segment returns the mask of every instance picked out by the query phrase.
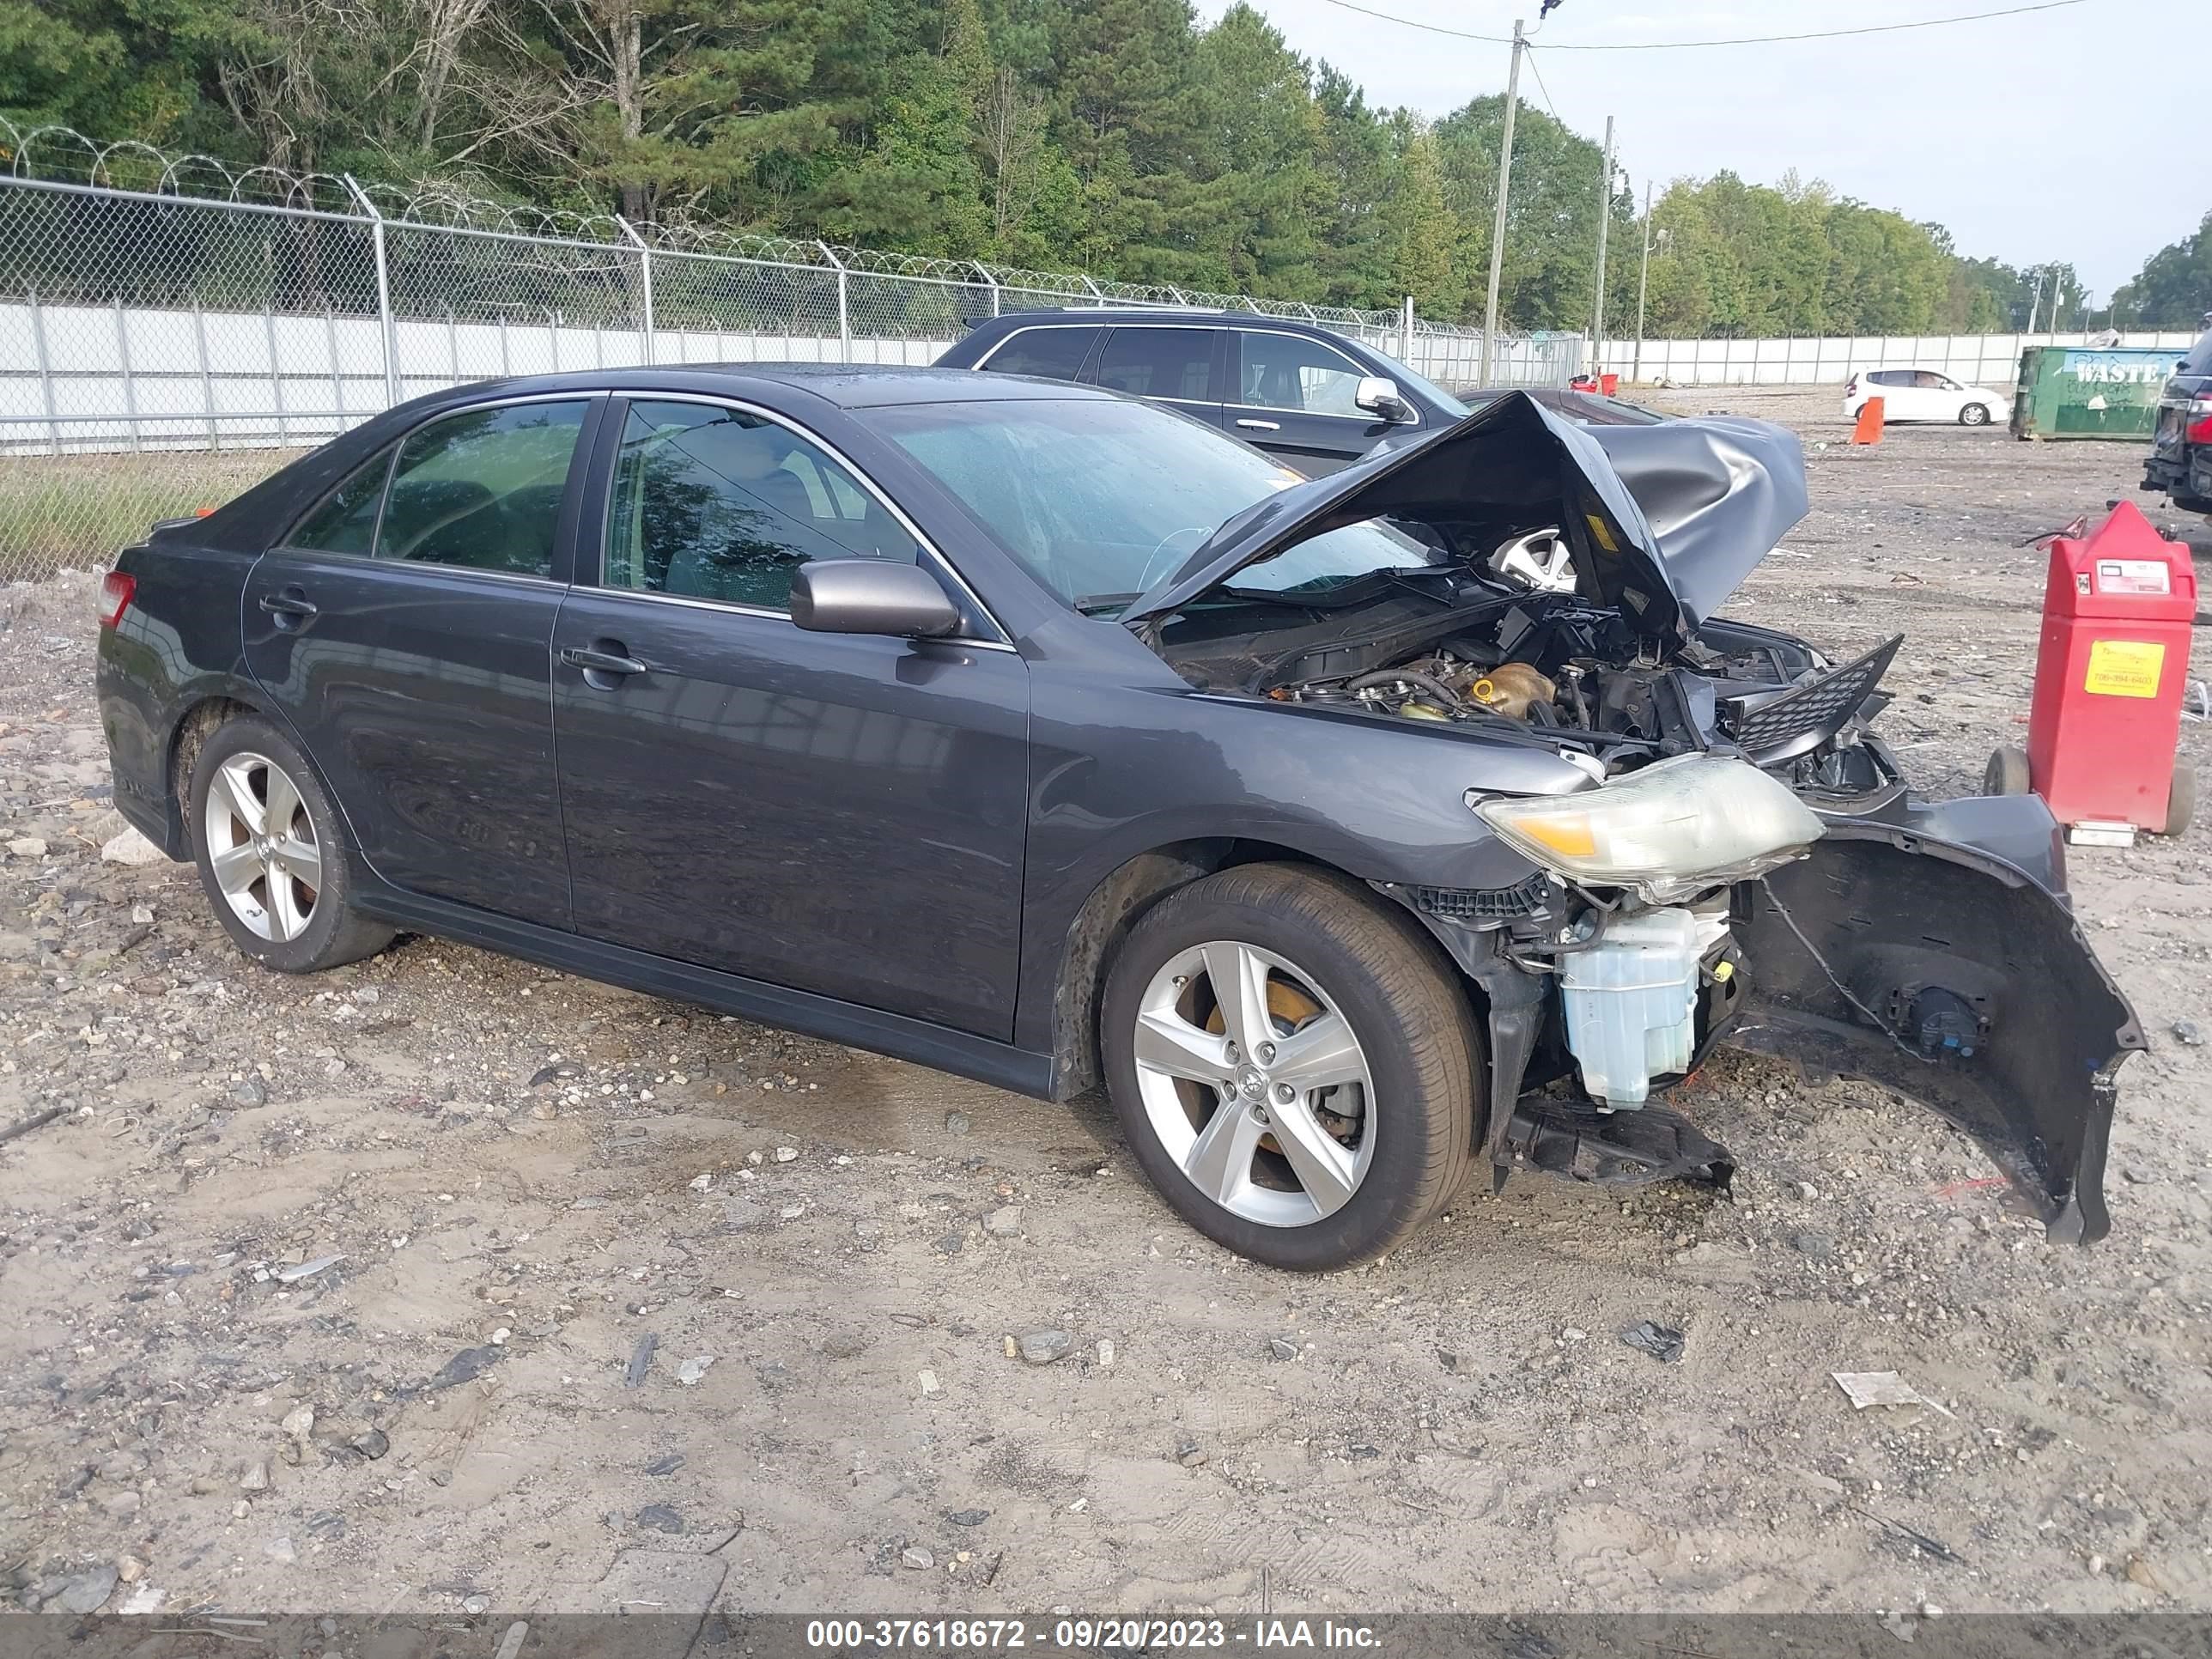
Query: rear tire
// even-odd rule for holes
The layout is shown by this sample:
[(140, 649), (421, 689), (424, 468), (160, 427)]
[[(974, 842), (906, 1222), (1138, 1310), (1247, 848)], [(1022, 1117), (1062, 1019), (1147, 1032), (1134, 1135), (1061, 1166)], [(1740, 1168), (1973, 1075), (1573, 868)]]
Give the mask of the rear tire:
[(2028, 757), (2024, 750), (2008, 745), (1998, 749), (1991, 756), (1985, 769), (1983, 790), (1985, 796), (2017, 795), (2032, 793), (2032, 783)]
[(1469, 1176), (1477, 1084), (1486, 1074), (1480, 1039), (1469, 1004), (1433, 945), (1344, 878), (1291, 865), (1254, 865), (1223, 872), (1174, 892), (1143, 917), (1114, 957), (1101, 1010), (1103, 1071), (1131, 1152), (1171, 1206), (1207, 1237), (1263, 1264), (1303, 1272), (1339, 1269), (1388, 1251), (1462, 1193)]
[(1974, 403), (1965, 406), (1960, 413), (1959, 421), (1961, 425), (1971, 427), (1985, 425), (1990, 421), (1990, 411), (1985, 404)]
[(336, 808), (306, 757), (280, 729), (259, 715), (243, 715), (216, 727), (195, 757), (190, 784), (187, 825), (197, 866), (214, 913), (244, 956), (277, 972), (301, 974), (328, 969), (373, 955), (392, 942), (396, 930), (357, 914), (349, 907), (355, 883), (351, 854)]

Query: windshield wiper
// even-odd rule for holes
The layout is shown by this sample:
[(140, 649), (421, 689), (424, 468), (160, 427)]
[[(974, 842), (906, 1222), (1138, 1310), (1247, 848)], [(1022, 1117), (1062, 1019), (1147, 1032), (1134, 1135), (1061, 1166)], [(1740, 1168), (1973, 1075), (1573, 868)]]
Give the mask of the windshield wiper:
[(1086, 616), (1109, 614), (1125, 608), (1141, 596), (1135, 592), (1081, 595), (1071, 601), (1073, 607), (1080, 614)]
[[(1352, 609), (1372, 602), (1395, 583), (1432, 574), (1457, 577), (1465, 573), (1447, 565), (1404, 568), (1385, 567), (1350, 576), (1324, 587), (1304, 590), (1298, 588), (1264, 590), (1225, 585), (1213, 591), (1238, 600), (1322, 611)], [(1409, 584), (1414, 592), (1424, 592), (1418, 584)], [(1434, 599), (1439, 596), (1423, 592), (1423, 597)]]
[[(1329, 609), (1326, 595), (1297, 595), (1285, 591), (1249, 589), (1226, 586), (1213, 589), (1204, 598), (1193, 603), (1198, 608), (1218, 605), (1224, 599), (1243, 604), (1257, 604), (1285, 608), (1309, 609)], [(1085, 616), (1109, 614), (1125, 608), (1141, 596), (1135, 593), (1083, 595), (1070, 602), (1076, 611)]]

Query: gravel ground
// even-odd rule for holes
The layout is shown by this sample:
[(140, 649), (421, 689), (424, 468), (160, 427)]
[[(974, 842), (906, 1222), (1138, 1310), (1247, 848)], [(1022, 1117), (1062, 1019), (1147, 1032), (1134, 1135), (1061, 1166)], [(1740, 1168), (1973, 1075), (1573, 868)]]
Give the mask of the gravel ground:
[[(231, 951), (185, 866), (103, 862), (113, 818), (92, 694), (88, 581), (12, 592), (0, 635), (0, 1125), (63, 1109), (0, 1152), (0, 1591), (24, 1606), (185, 1610), (1040, 1609), (1273, 1610), (2209, 1609), (2207, 1050), (2197, 1046), (2212, 909), (2203, 837), (2075, 855), (2087, 928), (2154, 1037), (2124, 1072), (2107, 1243), (2088, 1251), (2046, 1245), (1969, 1142), (1879, 1091), (1723, 1058), (1688, 1102), (1743, 1166), (1734, 1204), (1670, 1187), (1620, 1200), (1531, 1178), (1476, 1196), (1382, 1264), (1321, 1279), (1261, 1270), (1194, 1237), (1151, 1194), (1097, 1101), (1061, 1109), (425, 939), (315, 980), (268, 976)], [(1919, 428), (1851, 451), (1827, 391), (1671, 393), (1675, 406), (1776, 415), (1807, 434), (1815, 507), (1736, 607), (1848, 653), (1906, 630), (1883, 728), (1931, 790), (1972, 788), (1990, 748), (2021, 733), (2044, 562), (2022, 539), (2132, 489), (2136, 450)], [(1829, 1374), (1892, 1369), (1930, 1403), (1855, 1411)], [(1620, 1339), (1644, 1319), (1684, 1334), (1671, 1364)]]

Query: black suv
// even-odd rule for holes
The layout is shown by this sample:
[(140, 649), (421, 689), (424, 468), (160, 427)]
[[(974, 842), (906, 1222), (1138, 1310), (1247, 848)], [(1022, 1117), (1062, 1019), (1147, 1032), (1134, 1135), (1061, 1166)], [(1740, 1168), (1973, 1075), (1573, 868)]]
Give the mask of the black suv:
[(1038, 310), (982, 319), (937, 361), (939, 367), (987, 369), (1094, 385), (1168, 404), (1274, 455), (1310, 477), (1333, 472), (1364, 456), (1385, 437), (1410, 435), (1453, 423), (1470, 412), (1468, 405), (1396, 361), (1343, 335), (1315, 325), (1245, 313), (1133, 307)]
[(2144, 489), (2167, 493), (2177, 508), (2212, 516), (2212, 313), (2207, 313), (2207, 328), (2165, 385), (2160, 403), (2158, 421), (2142, 484)]

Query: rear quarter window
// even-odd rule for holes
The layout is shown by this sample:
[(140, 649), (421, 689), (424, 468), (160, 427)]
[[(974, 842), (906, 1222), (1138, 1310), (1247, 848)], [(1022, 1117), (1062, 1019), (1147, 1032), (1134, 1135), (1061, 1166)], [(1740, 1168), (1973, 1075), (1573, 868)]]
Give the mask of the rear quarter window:
[(395, 445), (387, 445), (356, 471), (302, 518), (285, 539), (287, 544), (305, 550), (368, 556), (372, 550), (386, 475)]
[(1054, 326), (1028, 327), (1015, 331), (990, 353), (982, 366), (994, 372), (1032, 375), (1064, 380), (1076, 380), (1100, 331), (1097, 326)]

